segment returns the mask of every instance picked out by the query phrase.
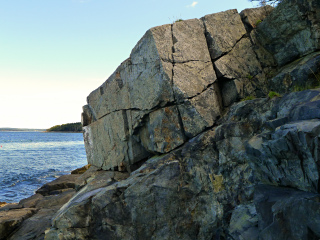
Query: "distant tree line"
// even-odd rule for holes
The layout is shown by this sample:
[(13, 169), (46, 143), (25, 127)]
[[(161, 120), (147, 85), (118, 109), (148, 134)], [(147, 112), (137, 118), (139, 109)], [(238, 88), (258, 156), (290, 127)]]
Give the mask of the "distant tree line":
[(79, 122), (75, 123), (70, 123), (59, 125), (54, 126), (46, 130), (49, 132), (82, 132), (82, 124)]

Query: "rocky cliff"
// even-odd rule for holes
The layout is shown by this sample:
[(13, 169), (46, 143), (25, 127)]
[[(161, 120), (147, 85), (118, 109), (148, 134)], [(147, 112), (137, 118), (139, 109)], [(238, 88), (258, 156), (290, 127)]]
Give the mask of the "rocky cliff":
[(187, 20), (150, 29), (135, 46), (130, 55), (102, 85), (88, 96), (87, 105), (83, 107), (82, 121), (88, 162), (93, 166), (81, 176), (75, 195), (53, 216), (52, 226), (45, 234), (46, 239), (208, 239), (320, 239), (320, 205), (319, 184), (320, 162), (320, 89), (316, 88), (320, 83), (320, 2), (316, 0), (286, 0), (273, 9), (269, 6), (253, 9), (246, 9), (239, 14), (236, 10), (207, 15), (200, 19)]
[[(293, 91), (319, 85), (320, 77), (320, 2), (315, 0), (293, 0), (284, 2), (274, 9), (270, 6), (245, 10), (239, 14), (236, 10), (207, 15), (200, 19), (191, 19), (149, 29), (132, 51), (130, 55), (102, 85), (88, 96), (82, 117), (88, 162), (96, 169), (115, 171), (115, 176), (95, 184), (91, 182), (83, 188), (61, 209), (53, 220), (53, 227), (46, 235), (48, 239), (56, 239), (61, 236), (66, 239), (78, 238), (105, 239), (314, 239), (320, 238), (319, 170), (320, 90)], [(117, 172), (129, 172), (131, 176), (121, 181), (117, 180)], [(283, 95), (275, 98), (267, 97), (271, 90)], [(248, 98), (253, 100), (239, 101)]]

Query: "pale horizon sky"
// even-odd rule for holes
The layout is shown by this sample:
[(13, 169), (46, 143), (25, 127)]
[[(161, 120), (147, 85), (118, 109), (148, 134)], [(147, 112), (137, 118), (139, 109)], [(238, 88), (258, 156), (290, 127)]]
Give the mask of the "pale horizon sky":
[(79, 122), (81, 118), (82, 106), (86, 104), (86, 98), (91, 92), (100, 86), (125, 59), (129, 57), (131, 50), (148, 29), (156, 26), (171, 23), (178, 19), (184, 19), (199, 18), (205, 15), (231, 9), (238, 9), (239, 12), (246, 8), (251, 8), (257, 6), (247, 0), (231, 0), (217, 1), (201, 0), (193, 1), (186, 0), (138, 1), (76, 0), (0, 0), (0, 101), (1, 107), (0, 128), (6, 127), (19, 128), (35, 128), (44, 129), (57, 125), (74, 122)]

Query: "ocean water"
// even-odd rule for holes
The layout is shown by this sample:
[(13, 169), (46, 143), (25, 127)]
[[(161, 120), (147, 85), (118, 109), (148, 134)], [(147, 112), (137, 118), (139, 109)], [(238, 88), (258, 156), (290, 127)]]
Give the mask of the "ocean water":
[(36, 190), (44, 184), (51, 181), (64, 174), (68, 174), (73, 170), (87, 164), (86, 156), (82, 133), (57, 133), (35, 132), (0, 132), (0, 202), (18, 202), (22, 199), (33, 195)]

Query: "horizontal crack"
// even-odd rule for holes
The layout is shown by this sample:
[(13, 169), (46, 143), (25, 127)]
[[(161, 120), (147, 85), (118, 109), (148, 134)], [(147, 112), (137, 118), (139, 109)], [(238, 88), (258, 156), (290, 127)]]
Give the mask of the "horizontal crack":
[(237, 40), (235, 44), (232, 46), (230, 50), (224, 53), (220, 56), (216, 58), (212, 59), (212, 62), (214, 62), (218, 60), (231, 52), (234, 48), (242, 39), (249, 38), (247, 35), (247, 33), (245, 33), (241, 38)]
[(208, 60), (210, 61), (196, 60), (178, 61), (170, 61), (167, 59), (165, 59), (161, 58), (161, 61), (173, 64), (182, 64), (192, 62), (198, 62), (209, 63), (212, 61)]
[(99, 119), (101, 119), (113, 113), (123, 111), (131, 111), (129, 110), (136, 111), (147, 111), (149, 110), (145, 110), (137, 108), (129, 108), (127, 109), (118, 109), (110, 112), (100, 117)]

